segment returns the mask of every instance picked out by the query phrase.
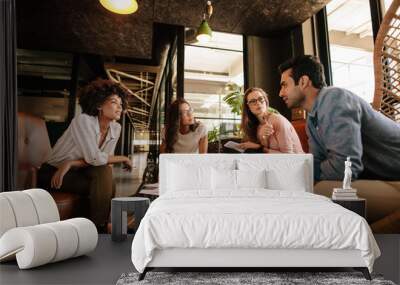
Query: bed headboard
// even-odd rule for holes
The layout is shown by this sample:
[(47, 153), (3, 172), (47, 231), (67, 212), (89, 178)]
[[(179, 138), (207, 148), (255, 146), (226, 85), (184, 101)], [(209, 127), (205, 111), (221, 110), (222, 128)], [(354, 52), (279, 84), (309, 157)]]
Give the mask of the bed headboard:
[[(312, 154), (161, 154), (159, 162), (159, 193), (161, 195), (167, 191), (168, 179), (169, 179), (168, 170), (171, 163), (190, 166), (197, 166), (204, 165), (206, 166), (225, 165), (230, 169), (237, 169), (239, 161), (249, 162), (254, 161), (261, 162), (272, 167), (277, 164), (290, 165), (298, 163), (302, 163), (302, 165), (305, 169), (304, 186), (307, 192), (313, 192), (313, 158)], [(285, 173), (291, 172), (292, 167), (287, 167)]]

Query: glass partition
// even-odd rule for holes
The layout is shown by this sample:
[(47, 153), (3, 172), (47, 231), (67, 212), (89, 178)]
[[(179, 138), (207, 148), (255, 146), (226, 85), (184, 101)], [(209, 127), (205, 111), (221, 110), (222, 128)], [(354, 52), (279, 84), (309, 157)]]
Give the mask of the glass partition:
[[(185, 99), (193, 106), (195, 117), (206, 125), (209, 132), (209, 142), (219, 141), (224, 138), (231, 137), (238, 137), (241, 114), (240, 109), (244, 84), (243, 53), (243, 38), (241, 35), (213, 32), (213, 37), (211, 41), (207, 43), (186, 43), (185, 48)], [(231, 98), (229, 101), (229, 94)]]

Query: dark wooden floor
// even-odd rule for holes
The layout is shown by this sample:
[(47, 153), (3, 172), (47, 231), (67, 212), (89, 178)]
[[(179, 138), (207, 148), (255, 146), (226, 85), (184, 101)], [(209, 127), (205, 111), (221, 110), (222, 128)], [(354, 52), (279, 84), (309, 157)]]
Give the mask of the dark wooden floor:
[(0, 265), (0, 285), (19, 284), (111, 284), (115, 284), (122, 273), (135, 271), (130, 256), (133, 236), (128, 237), (126, 241), (118, 243), (111, 241), (110, 235), (103, 234), (99, 236), (99, 241), (96, 250), (91, 253), (87, 256), (83, 256), (27, 270), (19, 270), (16, 262), (5, 263)]
[[(4, 263), (0, 265), (0, 285), (19, 284), (115, 284), (122, 273), (135, 271), (130, 259), (132, 235), (126, 241), (119, 243), (112, 242), (109, 235), (99, 235), (99, 243), (95, 251), (87, 256), (80, 257), (28, 270), (19, 270), (15, 262)], [(384, 275), (385, 279), (391, 280), (400, 285), (400, 235), (375, 235), (376, 239), (382, 252), (382, 256), (375, 262), (374, 273), (379, 273)]]

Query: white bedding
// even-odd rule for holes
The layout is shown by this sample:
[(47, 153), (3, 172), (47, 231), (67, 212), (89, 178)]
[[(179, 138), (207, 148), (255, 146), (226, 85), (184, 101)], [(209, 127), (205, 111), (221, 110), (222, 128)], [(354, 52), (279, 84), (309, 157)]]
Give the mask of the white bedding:
[(155, 249), (176, 248), (256, 248), (323, 249), (359, 249), (368, 269), (372, 272), (374, 260), (380, 256), (380, 251), (372, 234), (367, 222), (360, 216), (332, 202), (326, 197), (305, 192), (258, 189), (243, 189), (239, 191), (225, 191), (211, 192), (187, 191), (166, 193), (154, 201), (143, 219), (134, 238), (132, 246), (132, 261), (136, 269), (141, 273), (152, 258)]

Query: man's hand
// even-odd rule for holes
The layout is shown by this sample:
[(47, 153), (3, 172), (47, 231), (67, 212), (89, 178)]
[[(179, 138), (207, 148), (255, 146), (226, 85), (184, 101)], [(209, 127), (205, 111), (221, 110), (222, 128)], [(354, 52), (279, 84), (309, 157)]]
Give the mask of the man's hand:
[(70, 169), (71, 168), (71, 164), (70, 161), (66, 161), (59, 166), (57, 171), (54, 174), (51, 180), (51, 187), (56, 189), (60, 189), (62, 185), (64, 176)]
[(237, 146), (241, 149), (245, 149), (243, 150), (250, 149), (258, 149), (262, 146), (261, 145), (253, 142), (248, 141), (248, 142), (241, 143)]
[(131, 171), (132, 169), (132, 162), (129, 157), (126, 157), (126, 160), (123, 161), (123, 166), (122, 168), (127, 171)]

